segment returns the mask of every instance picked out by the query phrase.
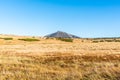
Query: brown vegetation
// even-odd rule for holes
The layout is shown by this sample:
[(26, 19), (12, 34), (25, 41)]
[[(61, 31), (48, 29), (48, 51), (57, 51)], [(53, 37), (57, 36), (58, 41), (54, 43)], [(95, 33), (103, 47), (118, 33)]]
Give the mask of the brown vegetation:
[(120, 80), (120, 43), (118, 42), (104, 42), (94, 43), (90, 41), (78, 39), (75, 40), (71, 43), (66, 42), (54, 39), (46, 39), (36, 38), (40, 40), (41, 41), (33, 42), (29, 42), (17, 40), (23, 37), (16, 38), (16, 37), (12, 39), (14, 40), (0, 40), (0, 80)]

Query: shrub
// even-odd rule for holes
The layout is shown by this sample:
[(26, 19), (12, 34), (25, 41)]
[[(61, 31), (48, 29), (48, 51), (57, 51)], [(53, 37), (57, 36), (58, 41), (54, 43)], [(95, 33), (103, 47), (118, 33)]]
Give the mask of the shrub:
[(9, 40), (13, 40), (13, 38), (0, 38), (0, 39)]
[(35, 41), (39, 41), (39, 39), (31, 38), (26, 38), (22, 39), (18, 39), (18, 40), (27, 41), (31, 41), (29, 42)]
[(95, 40), (91, 42), (95, 43), (98, 43), (100, 41)]
[(120, 42), (120, 40), (115, 40), (115, 42)]
[(104, 40), (107, 42), (114, 42), (114, 40)]
[(73, 39), (69, 38), (57, 38), (57, 40), (59, 40), (67, 42), (73, 42)]
[(100, 40), (100, 42), (104, 42), (104, 40)]
[(46, 39), (51, 39), (48, 37), (46, 37)]

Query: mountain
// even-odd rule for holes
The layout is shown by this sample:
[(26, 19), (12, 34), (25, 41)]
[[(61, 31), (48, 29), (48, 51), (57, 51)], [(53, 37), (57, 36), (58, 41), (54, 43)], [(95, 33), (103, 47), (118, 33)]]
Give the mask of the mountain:
[(47, 35), (44, 37), (49, 37), (62, 38), (81, 38), (79, 37), (71, 34), (65, 33), (67, 32), (58, 31), (57, 32)]

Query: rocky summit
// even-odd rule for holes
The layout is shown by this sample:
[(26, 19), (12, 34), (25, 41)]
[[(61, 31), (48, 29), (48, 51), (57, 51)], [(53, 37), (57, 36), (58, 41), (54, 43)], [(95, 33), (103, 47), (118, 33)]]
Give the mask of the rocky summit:
[(60, 38), (81, 38), (79, 37), (71, 34), (65, 33), (67, 32), (58, 31), (57, 32), (44, 36), (47, 37)]

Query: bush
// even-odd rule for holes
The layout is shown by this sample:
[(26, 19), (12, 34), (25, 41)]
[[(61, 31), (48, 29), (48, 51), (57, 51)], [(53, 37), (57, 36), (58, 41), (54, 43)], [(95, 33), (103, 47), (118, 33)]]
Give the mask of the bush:
[(107, 42), (114, 42), (114, 40), (104, 40)]
[(120, 42), (120, 40), (115, 40), (115, 42)]
[(13, 40), (13, 38), (0, 38), (0, 39), (9, 40)]
[(73, 39), (69, 38), (57, 38), (57, 40), (59, 40), (67, 42), (73, 42)]
[(19, 39), (17, 40), (27, 41), (31, 41), (29, 42), (35, 41), (39, 41), (39, 39), (31, 38), (27, 38), (23, 39)]
[(98, 43), (100, 41), (95, 40), (91, 42), (95, 43)]
[(100, 40), (100, 42), (104, 42), (104, 40)]

